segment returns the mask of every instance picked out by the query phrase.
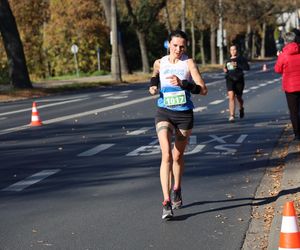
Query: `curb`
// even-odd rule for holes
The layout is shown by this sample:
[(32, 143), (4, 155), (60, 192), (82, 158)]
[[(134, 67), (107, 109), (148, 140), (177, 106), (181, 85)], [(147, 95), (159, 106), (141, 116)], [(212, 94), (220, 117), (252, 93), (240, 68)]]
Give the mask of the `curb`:
[(269, 244), (267, 249), (269, 250), (278, 249), (279, 243), (279, 238), (281, 226), (283, 206), (284, 206), (285, 202), (299, 200), (300, 198), (300, 167), (299, 169), (300, 163), (300, 155), (299, 153), (300, 143), (293, 141), (289, 144), (288, 155), (285, 161), (285, 168), (282, 179), (281, 191), (278, 195), (278, 200), (277, 198), (274, 214), (274, 219), (273, 219), (268, 240)]
[[(278, 249), (279, 238), (281, 223), (281, 216), (284, 203), (291, 198), (289, 195), (290, 191), (295, 196), (300, 189), (300, 168), (297, 170), (297, 164), (299, 164), (299, 158), (297, 161), (297, 146), (295, 142), (291, 140), (292, 131), (291, 126), (287, 126), (283, 131), (276, 146), (274, 147), (264, 174), (253, 198), (252, 211), (248, 229), (241, 250), (266, 249)], [(282, 152), (288, 152), (286, 158), (282, 157)], [(294, 187), (299, 187), (298, 190)]]

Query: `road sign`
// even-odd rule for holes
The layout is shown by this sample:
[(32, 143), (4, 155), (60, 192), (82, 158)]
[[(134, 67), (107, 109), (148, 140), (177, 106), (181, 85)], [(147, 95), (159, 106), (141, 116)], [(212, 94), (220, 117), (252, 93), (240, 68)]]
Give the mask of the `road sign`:
[(169, 44), (168, 40), (165, 40), (164, 42), (164, 46), (167, 50), (169, 46)]
[(78, 64), (77, 57), (76, 55), (79, 49), (77, 45), (75, 44), (74, 43), (71, 47), (71, 51), (74, 55), (75, 66), (76, 68), (76, 73), (77, 77), (79, 77), (79, 73)]
[(74, 43), (71, 47), (71, 51), (74, 55), (75, 54), (77, 53), (79, 49), (77, 45), (75, 44)]

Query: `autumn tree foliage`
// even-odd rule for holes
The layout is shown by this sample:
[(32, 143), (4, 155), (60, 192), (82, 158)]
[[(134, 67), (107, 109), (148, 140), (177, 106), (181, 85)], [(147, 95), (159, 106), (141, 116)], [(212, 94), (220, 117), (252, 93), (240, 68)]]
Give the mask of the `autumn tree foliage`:
[(39, 77), (46, 77), (45, 51), (43, 47), (44, 39), (44, 24), (48, 21), (49, 13), (48, 9), (49, 5), (48, 1), (44, 0), (25, 0), (21, 1), (17, 0), (10, 0), (11, 5), (13, 12), (15, 16), (23, 46), (27, 61), (27, 66), (29, 71), (34, 78)]
[(85, 72), (97, 71), (97, 49), (100, 48), (102, 67), (107, 69), (110, 55), (109, 30), (105, 22), (105, 16), (102, 7), (97, 0), (66, 0), (62, 1), (58, 0), (52, 0), (49, 7), (50, 19), (45, 28), (45, 35), (44, 44), (47, 55), (52, 74), (65, 74), (73, 71), (74, 69), (73, 55), (70, 48), (72, 44), (76, 44), (79, 48), (78, 55), (79, 70)]
[[(148, 72), (155, 58), (162, 56), (166, 51), (163, 45), (168, 33), (172, 30), (184, 27), (190, 38), (189, 54), (198, 62), (204, 63), (216, 63), (219, 51), (216, 44), (221, 2), (222, 8), (223, 27), (226, 31), (226, 38), (227, 46), (232, 42), (239, 42), (248, 57), (268, 56), (271, 46), (275, 47), (275, 42), (272, 37), (274, 29), (278, 28), (276, 20), (281, 13), (285, 12), (294, 13), (300, 5), (300, 0), (255, 0), (251, 1), (245, 0), (236, 1), (232, 0), (139, 0), (116, 0), (118, 17), (119, 34), (118, 38), (123, 41), (124, 50), (118, 49), (121, 53), (121, 64), (125, 65), (122, 59), (128, 58), (128, 67), (122, 66), (122, 71), (128, 71), (126, 68)], [(77, 44), (79, 48), (77, 56), (80, 72), (92, 73), (97, 70), (97, 51), (100, 47), (101, 57), (101, 69), (109, 70), (111, 65), (111, 58), (112, 48), (110, 38), (110, 28), (109, 14), (111, 0), (0, 0), (0, 26), (1, 30), (0, 49), (0, 83), (3, 75), (9, 76), (11, 83), (31, 86), (28, 73), (33, 80), (54, 75), (72, 74), (75, 72), (74, 57), (71, 51), (71, 44)], [(12, 71), (12, 65), (21, 67), (16, 71)], [(16, 80), (23, 76), (23, 80)]]

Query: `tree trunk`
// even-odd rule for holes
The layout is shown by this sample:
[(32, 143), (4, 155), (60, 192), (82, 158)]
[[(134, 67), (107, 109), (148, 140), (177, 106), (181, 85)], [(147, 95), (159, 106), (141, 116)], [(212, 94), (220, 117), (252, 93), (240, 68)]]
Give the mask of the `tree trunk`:
[(191, 21), (191, 34), (192, 50), (192, 57), (195, 61), (195, 53), (196, 55), (195, 48), (195, 34), (194, 23), (195, 22)]
[(212, 24), (210, 28), (211, 32), (210, 33), (210, 43), (211, 59), (211, 64), (217, 64), (216, 53), (216, 29), (214, 25)]
[(112, 46), (112, 54), (111, 67), (111, 71), (113, 79), (119, 82), (123, 81), (122, 80), (121, 75), (120, 65), (120, 61), (118, 47), (118, 34), (117, 23), (116, 8), (116, 4), (115, 0), (111, 0), (111, 18)]
[(15, 88), (33, 88), (30, 80), (25, 57), (22, 43), (20, 38), (15, 19), (12, 12), (7, 0), (0, 0), (0, 33), (1, 33), (4, 45), (8, 60), (9, 76), (11, 81), (11, 85)]
[[(121, 72), (125, 74), (129, 74), (130, 72), (127, 61), (126, 56), (124, 51), (124, 47), (122, 39), (120, 38), (118, 42), (118, 51), (119, 49), (120, 62)], [(111, 28), (111, 8), (110, 3), (111, 5), (111, 0), (101, 0), (102, 4), (104, 8), (105, 15), (107, 24), (108, 24), (109, 28)]]
[(164, 8), (164, 15), (166, 24), (166, 28), (167, 28), (169, 34), (171, 33), (172, 29), (170, 21), (169, 14), (167, 6)]
[(185, 0), (181, 0), (181, 30), (185, 32), (186, 30), (186, 25), (185, 23), (186, 19), (185, 15), (186, 17), (186, 2)]
[(254, 32), (252, 32), (252, 42), (251, 57), (252, 59), (256, 57), (256, 41), (255, 43), (256, 37), (256, 33)]
[(262, 26), (262, 30), (261, 45), (261, 49), (260, 54), (262, 58), (265, 58), (265, 42), (266, 38), (265, 40), (266, 34), (266, 26), (267, 26), (265, 21), (264, 21)]
[(247, 23), (247, 32), (245, 38), (245, 56), (249, 59), (251, 59), (251, 50), (250, 45), (251, 31), (251, 27), (250, 23)]
[(143, 70), (144, 73), (149, 73), (150, 71), (149, 63), (148, 60), (147, 49), (145, 35), (143, 32), (136, 30), (136, 32), (139, 42), (141, 54)]
[(205, 53), (204, 46), (204, 33), (202, 30), (200, 33), (200, 38), (199, 42), (201, 57), (201, 61), (202, 65), (206, 65)]

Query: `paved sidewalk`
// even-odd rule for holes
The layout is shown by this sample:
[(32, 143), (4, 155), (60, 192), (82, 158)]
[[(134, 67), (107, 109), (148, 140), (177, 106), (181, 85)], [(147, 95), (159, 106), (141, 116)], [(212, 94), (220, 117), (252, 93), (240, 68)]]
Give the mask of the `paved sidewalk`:
[[(294, 201), (295, 208), (300, 205), (299, 203), (300, 199), (300, 142), (291, 141), (289, 145), (288, 152), (285, 162), (285, 167), (282, 178), (281, 185), (281, 190), (279, 194), (277, 199), (274, 213), (274, 217), (272, 223), (268, 243), (269, 241), (268, 250), (278, 249), (279, 243), (279, 237), (281, 228), (282, 214), (284, 204), (289, 201)], [(298, 217), (299, 215), (299, 209), (298, 212)]]
[[(291, 127), (284, 130), (279, 141), (270, 158), (270, 162), (267, 168), (264, 176), (254, 198), (252, 216), (242, 249), (245, 250), (262, 249), (273, 250), (278, 249), (283, 207), (286, 201), (294, 201), (296, 211), (300, 204), (300, 142), (293, 141), (293, 137)], [(288, 154), (284, 159), (283, 155), (286, 153)], [(273, 192), (278, 194), (273, 195), (269, 195)], [(279, 186), (278, 193), (275, 190)], [(298, 209), (298, 214), (299, 216), (299, 207)]]

